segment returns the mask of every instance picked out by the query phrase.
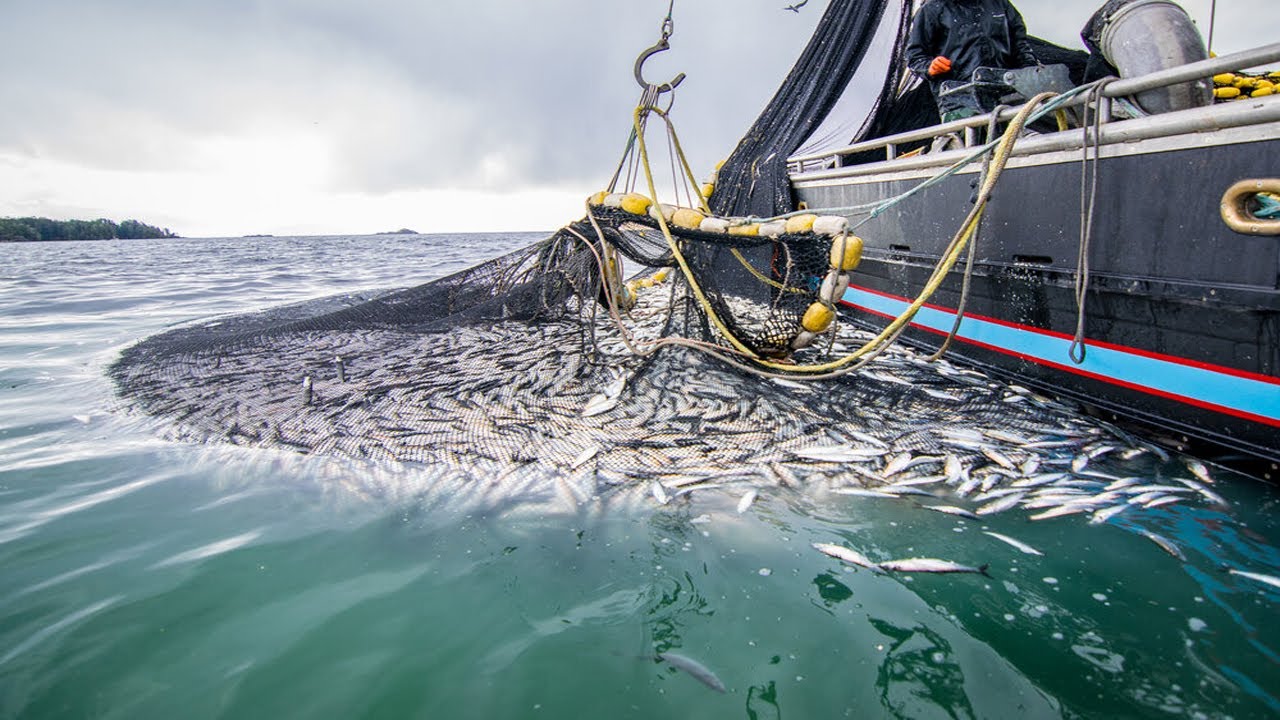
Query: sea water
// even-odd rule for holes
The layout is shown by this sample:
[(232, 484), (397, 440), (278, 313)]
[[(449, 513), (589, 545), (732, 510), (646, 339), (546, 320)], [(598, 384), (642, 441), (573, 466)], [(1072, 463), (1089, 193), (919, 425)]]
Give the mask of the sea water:
[[(128, 411), (104, 373), (124, 346), (177, 325), (321, 296), (416, 285), (535, 241), (541, 234), (167, 240), (4, 245), (0, 271), (0, 718), (384, 717), (459, 718), (1275, 717), (1280, 714), (1280, 589), (1226, 569), (1280, 576), (1275, 488), (1214, 468), (1215, 489), (1231, 506), (1180, 503), (1094, 526), (1080, 515), (1031, 523), (1022, 514), (971, 520), (926, 511), (909, 502), (767, 490), (739, 514), (740, 491), (702, 492), (669, 504), (559, 513), (522, 509), (518, 497), (499, 505), (454, 504), (431, 492), (432, 468), (167, 440), (164, 424)], [(876, 557), (935, 557), (989, 567), (989, 575), (875, 574), (813, 551), (814, 542), (842, 544)], [(1045, 554), (1028, 555), (983, 533), (1010, 535)], [(1166, 537), (1187, 556), (1180, 561), (1142, 535)], [(660, 659), (671, 652), (697, 665)]]

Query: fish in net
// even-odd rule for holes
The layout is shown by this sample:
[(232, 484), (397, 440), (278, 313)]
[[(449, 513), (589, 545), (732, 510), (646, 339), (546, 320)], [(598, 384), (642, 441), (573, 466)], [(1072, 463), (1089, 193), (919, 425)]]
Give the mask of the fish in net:
[[(109, 370), (122, 398), (135, 410), (166, 420), (174, 437), (446, 468), (452, 481), (530, 478), (566, 484), (576, 498), (640, 491), (665, 504), (701, 488), (733, 484), (961, 502), (957, 512), (981, 515), (1020, 507), (1039, 515), (1091, 512), (1194, 498), (1216, 503), (1211, 491), (1188, 477), (1182, 488), (1111, 487), (1116, 477), (1096, 470), (1100, 462), (1136, 463), (1168, 460), (1163, 451), (1058, 403), (893, 344), (898, 331), (873, 329), (842, 317), (839, 301), (858, 260), (862, 242), (849, 232), (848, 218), (788, 213), (769, 218), (716, 216), (699, 191), (666, 115), (647, 89), (619, 170), (607, 190), (588, 200), (586, 215), (538, 243), (440, 280), (367, 298), (339, 296), (178, 328), (128, 347)], [(658, 204), (644, 138), (652, 117), (665, 121), (674, 176), (687, 178), (682, 206)], [(627, 280), (624, 261), (644, 269)], [(976, 227), (982, 200), (966, 225)], [(642, 175), (651, 192), (635, 192)]]

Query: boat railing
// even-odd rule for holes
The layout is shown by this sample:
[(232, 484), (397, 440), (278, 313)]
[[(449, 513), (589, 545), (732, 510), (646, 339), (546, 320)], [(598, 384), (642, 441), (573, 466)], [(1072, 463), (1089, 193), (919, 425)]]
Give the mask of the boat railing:
[[(993, 112), (911, 131), (855, 143), (842, 148), (788, 158), (788, 169), (793, 174), (844, 167), (843, 161), (848, 156), (884, 149), (886, 162), (898, 159), (898, 145), (932, 140), (952, 134), (963, 135), (964, 147), (974, 147), (982, 141), (979, 132), (990, 126)], [(1101, 92), (1104, 102), (1176, 84), (1208, 78), (1220, 73), (1238, 71), (1280, 61), (1280, 42), (1248, 50), (1162, 70), (1142, 76), (1111, 81)], [(1023, 106), (1012, 106), (1001, 110), (995, 122), (1003, 122), (1013, 118)], [(1065, 104), (1064, 108), (1077, 107), (1091, 101), (1088, 93), (1082, 93)], [(1100, 108), (1101, 122), (1110, 120), (1110, 108)]]

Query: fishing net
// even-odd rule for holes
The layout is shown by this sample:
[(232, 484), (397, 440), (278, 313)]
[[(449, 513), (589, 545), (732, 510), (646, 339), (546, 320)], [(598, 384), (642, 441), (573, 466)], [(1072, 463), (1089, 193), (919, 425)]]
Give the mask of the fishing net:
[[(929, 468), (964, 494), (978, 496), (1048, 463), (1070, 462), (1080, 451), (1102, 455), (1127, 446), (1127, 458), (1151, 456), (1159, 450), (1119, 435), (1053, 401), (893, 345), (895, 331), (874, 332), (840, 318), (839, 302), (862, 247), (843, 216), (744, 217), (745, 212), (713, 214), (681, 153), (673, 127), (657, 101), (664, 90), (650, 85), (645, 92), (620, 167), (606, 190), (589, 199), (584, 216), (529, 247), (433, 282), (369, 297), (345, 295), (190, 325), (149, 338), (125, 350), (109, 371), (128, 407), (161, 419), (174, 437), (441, 467), (446, 478), (508, 493), (512, 477), (559, 484), (570, 504), (612, 488), (650, 488), (661, 503), (691, 488), (731, 482), (825, 488), (896, 487), (896, 475), (910, 467)], [(888, 3), (835, 0), (839, 50), (806, 50), (817, 68), (858, 62)], [(657, 204), (646, 133), (658, 120), (664, 125), (679, 206)], [(783, 188), (772, 178), (743, 195), (739, 186), (755, 183), (732, 172), (712, 197), (733, 208), (776, 207)], [(774, 154), (793, 138), (759, 144)], [(796, 81), (792, 91), (808, 97), (814, 89)], [(812, 96), (795, 107), (830, 105)]]

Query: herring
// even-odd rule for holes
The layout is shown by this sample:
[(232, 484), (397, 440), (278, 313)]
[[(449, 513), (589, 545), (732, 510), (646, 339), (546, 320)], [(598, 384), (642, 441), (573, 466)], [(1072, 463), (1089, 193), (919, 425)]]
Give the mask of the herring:
[(969, 519), (977, 520), (981, 518), (974, 513), (966, 509), (953, 506), (933, 505), (923, 505), (922, 507), (942, 513), (953, 515)]
[(742, 496), (737, 505), (737, 514), (743, 514), (748, 510), (756, 499), (758, 495), (758, 491), (754, 489), (750, 489)]
[(673, 652), (662, 652), (657, 654), (658, 658), (693, 677), (708, 687), (722, 694), (727, 692), (725, 685), (710, 669), (693, 659)]
[(1024, 553), (1039, 556), (1043, 556), (1044, 553), (1029, 545), (1020, 541), (1005, 535), (989, 531), (983, 531), (985, 534), (1008, 544)]
[(812, 547), (822, 553), (847, 563), (874, 570), (878, 570), (879, 566), (864, 555), (854, 550), (838, 545), (827, 543), (811, 543)]
[(1228, 570), (1228, 573), (1264, 583), (1280, 589), (1280, 577), (1238, 570), (1233, 568)]
[(886, 561), (877, 565), (882, 569), (893, 572), (916, 573), (978, 573), (989, 577), (988, 564), (975, 567), (965, 565), (949, 561), (931, 558), (909, 558), (905, 559)]

